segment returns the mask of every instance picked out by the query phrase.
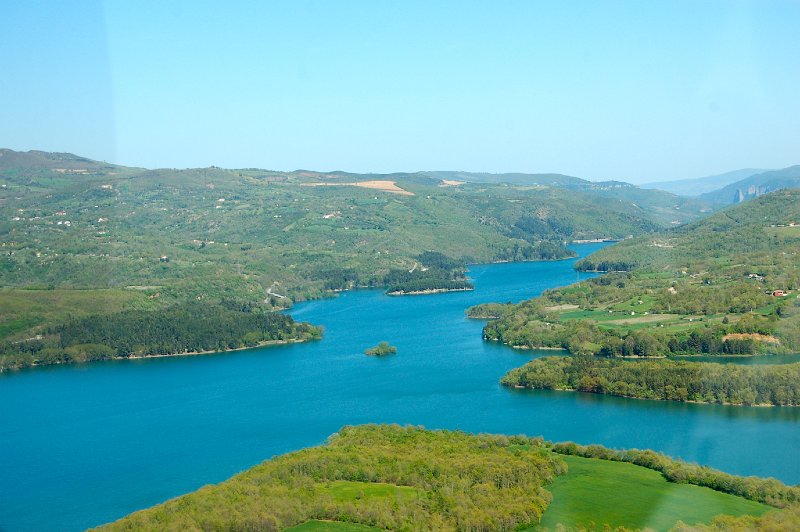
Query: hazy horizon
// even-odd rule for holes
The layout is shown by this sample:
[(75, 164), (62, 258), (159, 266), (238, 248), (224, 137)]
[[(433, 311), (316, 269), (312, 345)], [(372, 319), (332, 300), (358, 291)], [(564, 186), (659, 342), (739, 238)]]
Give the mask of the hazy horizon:
[(219, 167), (390, 173), (443, 170), (500, 173), (559, 173), (594, 180), (619, 180), (638, 184), (716, 175), (743, 168), (781, 168), (798, 163), (795, 135), (800, 123), (800, 101), (794, 96), (800, 83), (800, 42), (794, 36), (794, 21), (800, 20), (800, 4), (793, 2), (731, 2), (721, 0), (648, 5), (635, 2), (546, 4), (505, 2), (498, 4), (409, 2), (401, 5), (309, 2), (251, 4), (78, 2), (66, 6), (49, 2), (9, 4), (0, 23), (0, 42), (8, 53), (0, 78), (0, 146), (18, 150), (61, 151), (124, 165), (154, 168)]
[[(305, 167), (284, 169), (256, 166), (247, 166), (225, 167), (214, 165), (200, 167), (184, 166), (164, 166), (150, 167), (135, 163), (125, 164), (113, 160), (95, 159), (102, 162), (135, 168), (144, 168), (149, 170), (170, 169), (182, 170), (200, 168), (218, 167), (228, 170), (256, 169), (289, 173), (301, 171), (317, 172), (322, 174), (331, 173), (342, 173), (367, 175), (371, 174), (382, 175), (446, 172), (501, 175), (506, 174), (549, 175), (562, 175), (579, 178), (594, 182), (609, 181), (621, 181), (617, 179), (601, 179), (565, 174), (561, 172), (534, 171), (526, 172), (513, 171), (501, 172), (477, 171), (466, 169), (403, 169), (384, 172), (357, 172), (339, 168), (335, 169), (325, 169)], [(688, 181), (715, 177), (743, 170), (753, 170), (753, 175), (774, 170), (768, 169), (743, 168), (708, 176), (700, 176), (684, 178), (677, 178), (664, 181), (640, 182), (635, 185), (649, 185), (661, 183)], [(22, 149), (17, 149), (0, 146), (0, 149), (11, 149), (18, 152), (41, 151), (48, 153), (55, 153), (59, 151), (41, 150), (36, 148)], [(71, 153), (82, 158), (87, 156), (78, 153)], [(59, 152), (63, 154), (72, 152)]]

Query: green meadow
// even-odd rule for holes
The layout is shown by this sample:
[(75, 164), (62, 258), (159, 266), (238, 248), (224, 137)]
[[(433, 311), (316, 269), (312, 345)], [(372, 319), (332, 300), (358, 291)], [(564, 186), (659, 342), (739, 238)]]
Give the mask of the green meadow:
[(572, 456), (560, 456), (569, 466), (567, 474), (556, 478), (547, 488), (553, 495), (553, 500), (543, 516), (539, 527), (529, 530), (554, 530), (560, 524), (570, 527), (585, 527), (609, 525), (613, 528), (622, 526), (631, 529), (649, 528), (658, 531), (670, 530), (679, 520), (689, 524), (710, 522), (715, 515), (760, 515), (771, 509), (769, 506), (699, 486), (669, 482), (658, 472), (632, 464)]

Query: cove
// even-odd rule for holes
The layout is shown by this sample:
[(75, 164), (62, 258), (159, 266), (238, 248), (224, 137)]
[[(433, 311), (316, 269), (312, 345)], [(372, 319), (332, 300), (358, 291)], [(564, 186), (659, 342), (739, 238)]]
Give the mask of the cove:
[[(562, 392), (507, 390), (497, 383), (505, 371), (554, 352), (519, 351), (481, 340), (482, 321), (468, 320), (463, 311), (474, 303), (519, 301), (579, 279), (570, 261), (472, 266), (470, 271), (476, 290), (435, 295), (390, 297), (375, 289), (344, 292), (338, 298), (302, 303), (290, 311), (294, 318), (325, 326), (323, 341), (212, 355), (109, 362), (32, 369), (0, 376), (0, 530), (77, 530), (111, 521), (131, 512), (224, 479), (274, 455), (321, 443), (344, 424), (396, 423), (479, 432), (540, 435), (550, 440), (657, 449), (676, 457), (707, 464), (736, 474), (774, 476), (790, 483), (800, 482), (800, 463), (793, 454), (800, 445), (800, 409), (678, 404)], [(384, 340), (399, 348), (397, 355), (382, 358), (366, 357), (362, 351)], [(589, 243), (576, 248), (582, 257), (602, 246)]]

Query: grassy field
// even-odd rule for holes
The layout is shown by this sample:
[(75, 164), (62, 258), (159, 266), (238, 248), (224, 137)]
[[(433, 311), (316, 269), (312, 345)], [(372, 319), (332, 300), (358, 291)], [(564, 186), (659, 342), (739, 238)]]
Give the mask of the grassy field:
[[(634, 465), (603, 460), (558, 455), (569, 464), (569, 472), (555, 480), (548, 488), (553, 494), (554, 499), (544, 514), (540, 526), (528, 530), (554, 530), (560, 524), (570, 527), (588, 527), (593, 523), (599, 527), (605, 525), (668, 530), (679, 520), (692, 524), (708, 522), (716, 515), (760, 515), (769, 510), (767, 506), (738, 497), (695, 486), (669, 483), (657, 472)], [(336, 481), (326, 487), (338, 502), (392, 498), (409, 499), (417, 496), (417, 490), (410, 487), (379, 483)], [(380, 529), (360, 524), (313, 520), (288, 529), (293, 532), (318, 531), (355, 532)]]
[(13, 336), (23, 331), (30, 333), (35, 332), (37, 326), (47, 323), (51, 324), (61, 322), (71, 316), (76, 317), (98, 314), (106, 314), (121, 310), (154, 308), (157, 304), (142, 291), (117, 289), (80, 290), (44, 290), (0, 289), (0, 340)]
[(341, 502), (360, 500), (393, 499), (400, 501), (408, 501), (417, 498), (419, 493), (417, 489), (409, 486), (400, 486), (384, 483), (375, 483), (340, 480), (333, 482), (323, 490), (331, 494), (336, 501)]
[(622, 526), (633, 529), (648, 527), (657, 531), (668, 530), (679, 520), (690, 524), (708, 522), (715, 516), (721, 514), (735, 515), (761, 515), (772, 508), (759, 503), (698, 486), (670, 483), (658, 472), (631, 464), (571, 456), (561, 456), (570, 467), (567, 474), (559, 477), (546, 488), (553, 494), (553, 500), (543, 516), (538, 530), (555, 530), (558, 524), (576, 527), (588, 527), (593, 523), (599, 527), (608, 524), (612, 527)]
[(679, 314), (650, 313), (646, 310), (631, 311), (626, 308), (620, 308), (622, 304), (595, 310), (570, 310), (560, 313), (559, 320), (588, 320), (606, 329), (621, 331), (628, 331), (657, 328), (675, 331), (682, 330), (689, 330), (701, 323), (721, 323), (723, 316), (691, 316)]

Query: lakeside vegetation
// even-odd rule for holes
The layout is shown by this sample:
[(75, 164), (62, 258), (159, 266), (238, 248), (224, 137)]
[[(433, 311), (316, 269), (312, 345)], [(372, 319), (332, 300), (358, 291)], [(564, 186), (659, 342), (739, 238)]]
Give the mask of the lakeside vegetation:
[[(528, 177), (518, 184), (465, 182), (451, 187), (444, 182), (462, 173), (412, 173), (387, 175), (207, 168), (146, 170), (106, 164), (71, 155), (3, 150), (0, 173), (0, 288), (15, 295), (12, 306), (0, 304), (0, 339), (22, 340), (69, 319), (71, 306), (56, 299), (51, 306), (29, 305), (23, 299), (49, 290), (69, 300), (73, 291), (108, 302), (95, 308), (97, 314), (115, 313), (136, 305), (153, 310), (197, 299), (216, 303), (225, 297), (260, 304), (267, 308), (286, 308), (299, 301), (354, 287), (379, 287), (400, 292), (469, 288), (462, 271), (466, 263), (506, 260), (554, 260), (575, 256), (563, 242), (597, 238), (623, 238), (667, 226), (678, 216), (683, 221), (701, 216), (701, 203), (656, 191), (643, 191), (631, 186), (597, 184), (566, 176)], [(452, 263), (450, 268), (441, 263), (442, 256)], [(438, 251), (438, 259), (425, 252)], [(120, 297), (106, 297), (111, 290)]]
[(690, 525), (680, 522), (674, 527), (673, 532), (717, 532), (721, 531), (744, 532), (762, 531), (767, 532), (779, 532), (800, 529), (800, 506), (796, 506), (784, 511), (773, 511), (760, 516), (745, 515), (741, 516), (718, 516), (709, 524), (701, 524)]
[(223, 482), (136, 513), (107, 526), (103, 530), (177, 529), (344, 530), (388, 529), (393, 530), (474, 530), (555, 529), (561, 525), (574, 529), (592, 526), (654, 527), (664, 531), (682, 520), (689, 523), (708, 522), (718, 515), (759, 517), (770, 509), (763, 502), (780, 507), (794, 500), (796, 490), (771, 479), (744, 478), (672, 460), (652, 451), (612, 451), (598, 446), (582, 447), (571, 443), (555, 444), (524, 436), (480, 435), (389, 425), (369, 425), (343, 428), (324, 445), (277, 457)]
[(322, 330), (309, 324), (295, 322), (290, 316), (231, 301), (218, 305), (209, 305), (196, 302), (180, 304), (155, 311), (131, 310), (104, 315), (73, 318), (62, 324), (45, 330), (43, 335), (21, 341), (0, 343), (0, 372), (32, 366), (124, 358), (187, 354), (232, 350), (269, 344), (320, 339)]
[(645, 399), (745, 405), (800, 406), (800, 364), (742, 366), (734, 364), (676, 361), (664, 359), (634, 361), (583, 356), (539, 358), (509, 372), (500, 380), (503, 385), (521, 388), (576, 391)]
[(365, 354), (369, 356), (381, 356), (392, 355), (397, 353), (397, 348), (389, 344), (388, 342), (382, 341), (377, 345), (371, 348), (365, 349)]
[(614, 272), (566, 287), (545, 291), (541, 297), (514, 305), (483, 305), (470, 310), (469, 316), (498, 318), (485, 326), (483, 337), (516, 346), (564, 348), (575, 354), (593, 354), (611, 357), (625, 356), (656, 357), (679, 355), (749, 355), (800, 352), (800, 228), (793, 225), (800, 217), (800, 190), (782, 190), (726, 210), (703, 220), (650, 236), (627, 240), (601, 250), (578, 262), (576, 268), (587, 271)]

